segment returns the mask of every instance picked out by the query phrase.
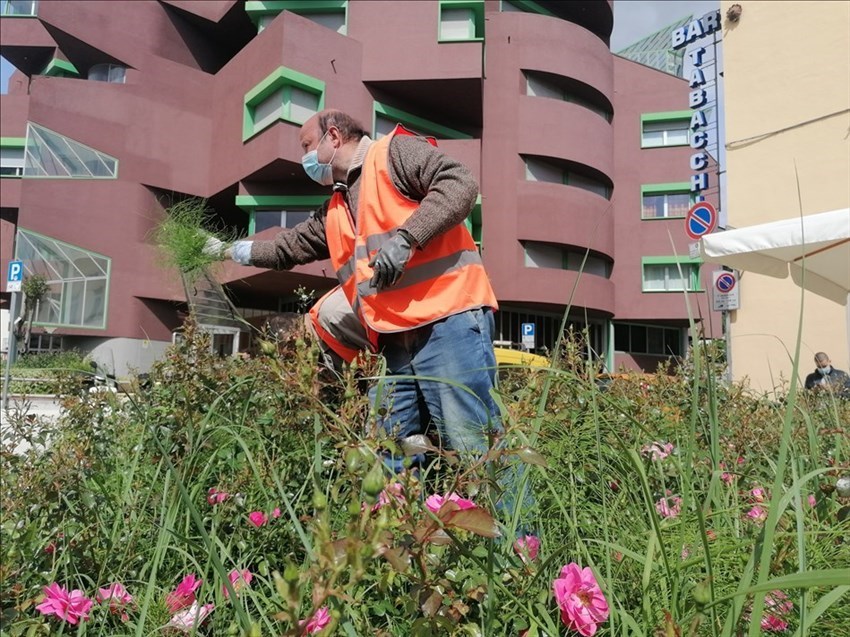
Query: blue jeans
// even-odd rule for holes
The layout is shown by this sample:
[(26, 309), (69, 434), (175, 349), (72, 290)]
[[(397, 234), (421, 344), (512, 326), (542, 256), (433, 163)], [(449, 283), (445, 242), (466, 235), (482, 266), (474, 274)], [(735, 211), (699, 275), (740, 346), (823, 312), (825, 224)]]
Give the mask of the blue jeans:
[[(489, 447), (488, 432), (501, 430), (499, 411), (489, 391), (495, 387), (496, 364), (492, 341), (495, 325), (492, 309), (483, 308), (462, 312), (433, 323), (409, 331), (381, 335), (378, 346), (386, 359), (388, 373), (380, 398), (380, 405), (385, 411), (379, 422), (388, 435), (400, 439), (425, 432), (432, 421), (438, 428), (443, 446), (464, 454), (482, 456)], [(402, 470), (402, 457), (387, 458), (387, 464), (396, 471)], [(374, 405), (378, 398), (378, 386), (370, 389), (370, 402)], [(414, 463), (422, 461), (421, 457), (413, 457)]]

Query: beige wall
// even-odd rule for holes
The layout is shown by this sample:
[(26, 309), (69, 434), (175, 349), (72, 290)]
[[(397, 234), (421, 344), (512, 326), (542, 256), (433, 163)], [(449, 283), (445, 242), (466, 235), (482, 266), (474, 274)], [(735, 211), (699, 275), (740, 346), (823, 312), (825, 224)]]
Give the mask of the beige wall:
[[(743, 12), (737, 25), (724, 20), (723, 45), (724, 57), (728, 223), (735, 228), (792, 217), (800, 213), (809, 214), (850, 207), (850, 1), (811, 1), (721, 0), (721, 16), (733, 4), (740, 4)], [(745, 272), (741, 280), (741, 309), (732, 314), (731, 336), (733, 373), (737, 381), (748, 377), (754, 390), (768, 391), (790, 376), (800, 317), (801, 291), (790, 279), (780, 280)], [(813, 371), (813, 353), (823, 350), (829, 353), (836, 368), (850, 369), (847, 310), (842, 306), (807, 292), (803, 302), (800, 375)], [(799, 179), (799, 200), (795, 175), (795, 166)]]

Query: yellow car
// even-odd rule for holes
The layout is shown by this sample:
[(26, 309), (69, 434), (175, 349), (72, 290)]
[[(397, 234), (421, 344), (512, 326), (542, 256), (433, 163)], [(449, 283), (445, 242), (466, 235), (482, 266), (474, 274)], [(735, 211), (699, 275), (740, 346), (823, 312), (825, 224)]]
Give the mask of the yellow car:
[(498, 346), (494, 348), (497, 364), (498, 366), (509, 365), (540, 367), (549, 367), (549, 361), (546, 357), (510, 347)]

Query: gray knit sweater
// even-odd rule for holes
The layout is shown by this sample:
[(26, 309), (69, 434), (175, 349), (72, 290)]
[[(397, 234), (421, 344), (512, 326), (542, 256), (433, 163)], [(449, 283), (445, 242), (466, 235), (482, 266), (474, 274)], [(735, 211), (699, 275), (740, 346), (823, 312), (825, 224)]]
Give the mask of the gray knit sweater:
[[(425, 247), (432, 238), (463, 222), (475, 204), (478, 192), (478, 186), (469, 170), (461, 163), (446, 156), (421, 137), (398, 135), (391, 140), (389, 147), (389, 170), (392, 181), (403, 195), (418, 202), (419, 206), (401, 227), (409, 233), (418, 246)], [(324, 228), (329, 199), (305, 221), (290, 229), (283, 229), (270, 241), (254, 241), (251, 247), (251, 264), (259, 267), (282, 270), (330, 257)], [(359, 143), (347, 176), (347, 191), (341, 190), (353, 217), (357, 219), (361, 168), (368, 148), (374, 142), (365, 136)]]

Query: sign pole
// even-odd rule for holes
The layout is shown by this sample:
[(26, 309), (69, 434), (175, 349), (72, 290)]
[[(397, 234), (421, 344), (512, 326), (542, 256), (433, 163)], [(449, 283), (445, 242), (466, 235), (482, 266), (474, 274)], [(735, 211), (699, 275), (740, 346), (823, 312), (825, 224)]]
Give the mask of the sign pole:
[(2, 396), (2, 408), (4, 412), (8, 409), (10, 386), (11, 366), (16, 358), (17, 350), (17, 339), (15, 327), (15, 320), (19, 311), (21, 292), (11, 292), (11, 304), (9, 316), (9, 335)]
[(722, 314), (723, 318), (723, 332), (725, 344), (725, 352), (726, 358), (727, 382), (730, 386), (733, 380), (732, 359), (731, 336), (730, 334), (731, 322), (731, 312), (728, 310), (724, 310)]

